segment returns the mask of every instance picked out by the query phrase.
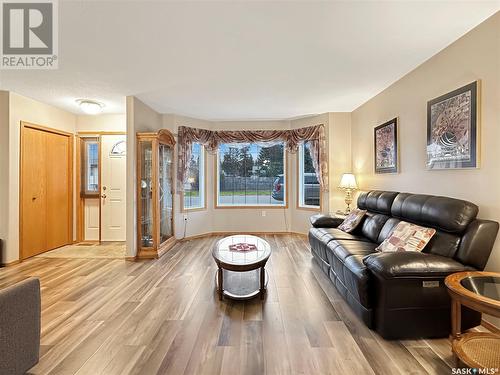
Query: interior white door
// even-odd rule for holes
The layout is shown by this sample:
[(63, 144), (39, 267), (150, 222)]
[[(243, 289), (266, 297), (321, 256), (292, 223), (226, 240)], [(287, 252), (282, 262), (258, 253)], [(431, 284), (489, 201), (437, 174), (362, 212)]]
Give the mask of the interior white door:
[(101, 241), (125, 241), (126, 237), (126, 135), (102, 135), (101, 140)]

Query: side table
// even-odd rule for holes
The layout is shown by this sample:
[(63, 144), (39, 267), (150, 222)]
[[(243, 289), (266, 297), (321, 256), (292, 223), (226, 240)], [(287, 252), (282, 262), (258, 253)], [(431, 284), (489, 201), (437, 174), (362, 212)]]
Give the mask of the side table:
[(468, 367), (483, 369), (500, 369), (500, 335), (494, 333), (478, 332), (473, 332), (461, 333), (461, 306), (463, 305), (473, 310), (491, 315), (496, 317), (500, 317), (500, 273), (488, 272), (460, 272), (448, 276), (444, 281), (452, 300), (452, 335), (451, 339), (452, 343), (452, 350), (455, 357)]

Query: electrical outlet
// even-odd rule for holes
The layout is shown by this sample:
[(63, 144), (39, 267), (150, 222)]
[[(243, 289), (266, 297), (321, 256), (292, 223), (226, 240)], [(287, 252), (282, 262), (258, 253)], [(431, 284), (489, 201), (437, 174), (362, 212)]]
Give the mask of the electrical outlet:
[(266, 211), (262, 211), (262, 217), (266, 217), (266, 213), (267, 215)]

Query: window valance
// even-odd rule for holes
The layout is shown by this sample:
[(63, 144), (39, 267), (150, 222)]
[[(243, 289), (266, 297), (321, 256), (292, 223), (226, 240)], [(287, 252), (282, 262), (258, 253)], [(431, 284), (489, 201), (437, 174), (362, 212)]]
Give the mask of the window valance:
[(192, 143), (199, 143), (203, 145), (208, 152), (216, 152), (220, 144), (225, 143), (257, 143), (279, 141), (285, 142), (285, 146), (287, 151), (294, 153), (298, 150), (299, 143), (305, 141), (310, 141), (310, 151), (316, 175), (322, 191), (328, 190), (328, 173), (326, 147), (325, 133), (324, 124), (296, 129), (284, 130), (252, 130), (230, 131), (215, 131), (203, 129), (180, 126), (178, 129), (178, 168), (177, 173), (179, 189), (183, 191), (188, 171), (192, 148)]

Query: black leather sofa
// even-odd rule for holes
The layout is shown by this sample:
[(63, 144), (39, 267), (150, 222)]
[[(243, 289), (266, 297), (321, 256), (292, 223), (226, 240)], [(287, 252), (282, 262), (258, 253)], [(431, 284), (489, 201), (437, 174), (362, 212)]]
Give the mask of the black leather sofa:
[[(491, 252), (499, 227), (498, 222), (477, 219), (478, 207), (471, 202), (445, 197), (384, 191), (371, 191), (359, 194), (357, 207), (368, 211), (359, 226), (350, 234), (336, 228), (343, 219), (322, 215), (311, 216), (312, 227), (309, 232), (309, 240), (314, 258), (356, 314), (371, 328), (387, 339), (444, 337), (450, 334), (450, 300), (443, 280), (451, 273), (468, 270), (483, 270)], [(422, 252), (379, 253), (374, 249), (386, 238), (401, 220), (436, 229), (436, 233)], [(462, 309), (462, 328), (467, 329), (480, 324), (482, 315), (466, 308)]]

